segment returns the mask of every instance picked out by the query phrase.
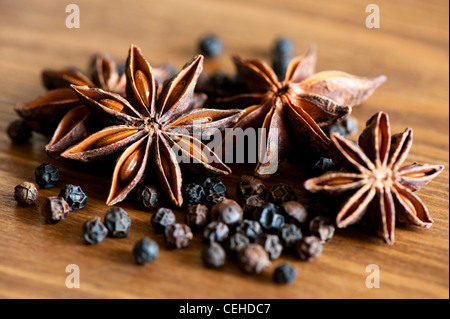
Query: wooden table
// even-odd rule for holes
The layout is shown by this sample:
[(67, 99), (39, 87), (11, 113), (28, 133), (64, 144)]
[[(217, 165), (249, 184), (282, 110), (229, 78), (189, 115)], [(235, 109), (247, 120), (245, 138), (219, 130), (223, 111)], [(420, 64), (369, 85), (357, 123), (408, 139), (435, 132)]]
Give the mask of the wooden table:
[[(293, 39), (299, 54), (312, 42), (318, 45), (318, 70), (335, 69), (366, 76), (387, 75), (388, 79), (367, 102), (353, 110), (361, 131), (368, 117), (380, 110), (389, 113), (394, 133), (411, 126), (414, 130), (414, 143), (408, 162), (445, 164), (445, 171), (419, 193), (435, 221), (431, 228), (401, 227), (396, 230), (396, 243), (392, 246), (357, 230), (340, 230), (326, 246), (322, 258), (310, 263), (302, 262), (291, 256), (284, 256), (258, 277), (245, 275), (230, 261), (223, 270), (210, 270), (202, 266), (200, 255), (203, 244), (197, 235), (187, 249), (173, 251), (165, 250), (162, 235), (155, 234), (149, 223), (150, 213), (139, 210), (131, 200), (122, 205), (129, 213), (133, 222), (130, 236), (125, 239), (108, 238), (96, 246), (85, 245), (80, 228), (89, 217), (103, 216), (108, 207), (104, 204), (110, 183), (109, 173), (49, 159), (42, 148), (48, 140), (36, 134), (28, 145), (13, 145), (5, 133), (0, 134), (0, 297), (13, 298), (323, 298), (449, 298), (449, 256), (448, 155), (449, 143), (448, 2), (443, 0), (425, 1), (377, 1), (381, 16), (379, 29), (366, 29), (366, 3), (359, 1), (203, 1), (199, 0), (133, 1), (76, 1), (81, 11), (80, 29), (66, 29), (66, 2), (40, 1), (0, 1), (0, 125), (3, 133), (9, 123), (18, 117), (13, 110), (14, 103), (29, 101), (44, 91), (40, 81), (40, 71), (45, 67), (85, 66), (92, 52), (107, 51), (120, 60), (125, 59), (130, 43), (138, 44), (153, 66), (168, 61), (180, 67), (194, 55), (198, 38), (206, 32), (214, 32), (222, 38), (226, 47), (223, 57), (205, 64), (205, 70), (224, 69), (231, 72), (233, 68), (228, 56), (233, 53), (269, 60), (271, 44), (278, 35), (287, 35)], [(23, 181), (34, 181), (34, 170), (41, 162), (54, 162), (61, 170), (60, 186), (70, 183), (78, 184), (90, 195), (86, 208), (70, 214), (68, 219), (55, 225), (46, 225), (38, 207), (46, 196), (56, 195), (60, 188), (41, 190), (38, 204), (30, 208), (17, 207), (13, 197), (13, 187)], [(142, 267), (135, 265), (131, 251), (135, 241), (149, 235), (161, 245), (160, 258), (153, 263)], [(272, 270), (283, 261), (291, 262), (298, 269), (298, 280), (291, 286), (274, 285), (271, 278)], [(269, 185), (284, 181), (299, 186), (302, 176), (293, 165), (284, 165), (278, 174), (268, 180)], [(80, 268), (80, 288), (66, 288), (66, 266), (74, 263)], [(368, 289), (365, 285), (369, 263), (380, 267), (380, 288)], [(237, 166), (233, 175), (223, 178), (233, 195), (239, 175), (250, 171)], [(180, 209), (176, 212), (178, 220), (184, 219)]]

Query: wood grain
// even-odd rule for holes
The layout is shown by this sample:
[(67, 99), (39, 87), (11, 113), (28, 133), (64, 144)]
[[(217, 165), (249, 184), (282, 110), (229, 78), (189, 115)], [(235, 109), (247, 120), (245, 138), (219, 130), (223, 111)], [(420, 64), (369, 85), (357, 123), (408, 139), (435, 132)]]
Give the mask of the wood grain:
[[(196, 41), (203, 33), (213, 32), (222, 37), (226, 46), (224, 57), (205, 64), (205, 70), (224, 69), (232, 73), (233, 69), (228, 56), (233, 53), (269, 60), (272, 41), (281, 34), (294, 39), (299, 55), (311, 42), (318, 45), (318, 70), (336, 69), (364, 76), (387, 75), (389, 80), (363, 105), (353, 109), (361, 130), (366, 119), (381, 109), (390, 115), (393, 133), (412, 126), (415, 140), (408, 162), (445, 164), (445, 171), (419, 193), (435, 221), (431, 228), (403, 227), (396, 229), (396, 243), (391, 247), (357, 229), (339, 230), (333, 240), (325, 246), (323, 257), (311, 263), (300, 262), (294, 257), (284, 256), (260, 276), (246, 276), (231, 262), (222, 270), (218, 271), (203, 268), (199, 254), (203, 245), (197, 235), (188, 249), (169, 251), (164, 248), (162, 236), (154, 233), (150, 226), (150, 213), (138, 210), (131, 199), (122, 205), (133, 219), (130, 237), (121, 240), (108, 238), (97, 246), (85, 245), (80, 226), (91, 216), (103, 216), (107, 208), (105, 201), (109, 186), (109, 173), (103, 169), (49, 159), (43, 149), (47, 139), (36, 134), (28, 145), (13, 145), (5, 133), (0, 134), (0, 297), (7, 298), (337, 298), (449, 298), (449, 209), (448, 174), (449, 128), (448, 103), (449, 99), (448, 2), (443, 0), (425, 1), (377, 1), (381, 14), (381, 29), (365, 28), (365, 1), (237, 1), (168, 0), (164, 1), (76, 1), (81, 10), (81, 29), (65, 28), (65, 2), (41, 1), (0, 1), (0, 126), (4, 132), (9, 122), (18, 117), (13, 110), (15, 103), (28, 101), (45, 91), (40, 82), (40, 72), (43, 67), (62, 68), (68, 66), (85, 67), (91, 54), (98, 51), (107, 51), (120, 60), (124, 60), (130, 43), (138, 44), (153, 65), (170, 62), (180, 67), (196, 53)], [(49, 160), (61, 168), (60, 186), (69, 183), (79, 184), (90, 196), (86, 208), (72, 213), (68, 219), (56, 225), (46, 225), (38, 210), (43, 198), (57, 193), (59, 189), (41, 190), (38, 204), (30, 208), (17, 207), (13, 197), (13, 187), (23, 181), (34, 181), (34, 167)], [(135, 265), (131, 251), (135, 241), (149, 235), (161, 245), (158, 261), (143, 267)], [(293, 262), (299, 273), (297, 281), (291, 286), (276, 286), (270, 277), (274, 267), (284, 261)], [(282, 181), (299, 186), (304, 178), (299, 168), (287, 163), (268, 182), (269, 186)], [(77, 264), (80, 268), (82, 286), (78, 289), (68, 289), (65, 285), (67, 264)], [(376, 264), (380, 267), (381, 285), (379, 289), (368, 289), (365, 285), (367, 264)], [(239, 175), (250, 172), (247, 167), (233, 166), (234, 173), (223, 179), (233, 195)], [(176, 211), (178, 220), (183, 221), (183, 211)], [(302, 190), (298, 186), (297, 193), (302, 197)]]

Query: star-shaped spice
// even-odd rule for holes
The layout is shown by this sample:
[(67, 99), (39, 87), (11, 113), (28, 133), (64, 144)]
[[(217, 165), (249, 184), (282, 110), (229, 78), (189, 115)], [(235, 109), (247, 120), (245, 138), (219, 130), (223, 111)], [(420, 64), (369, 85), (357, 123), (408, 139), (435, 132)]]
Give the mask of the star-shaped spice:
[(235, 122), (240, 114), (240, 110), (193, 109), (192, 97), (195, 85), (202, 68), (203, 56), (197, 56), (182, 69), (176, 76), (166, 83), (158, 95), (152, 68), (137, 46), (131, 45), (126, 66), (127, 87), (126, 85), (127, 100), (119, 95), (102, 90), (85, 87), (73, 87), (82, 102), (86, 104), (95, 116), (112, 125), (90, 136), (61, 154), (62, 157), (86, 161), (101, 159), (121, 151), (114, 170), (111, 188), (107, 201), (107, 205), (113, 205), (123, 200), (142, 179), (146, 171), (153, 171), (153, 165), (162, 189), (173, 204), (182, 206), (182, 195), (181, 191), (182, 181), (180, 162), (205, 174), (221, 175), (231, 173), (230, 169), (222, 163), (215, 153), (194, 136), (195, 130), (223, 129)]
[(407, 157), (412, 145), (412, 130), (408, 128), (401, 134), (391, 135), (388, 115), (380, 111), (369, 120), (359, 139), (359, 145), (335, 133), (331, 136), (336, 160), (348, 168), (350, 172), (329, 172), (319, 177), (310, 179), (305, 182), (305, 188), (312, 192), (324, 192), (332, 194), (351, 192), (350, 196), (338, 213), (336, 219), (337, 226), (341, 228), (357, 223), (366, 215), (370, 226), (389, 244), (394, 243), (394, 231), (396, 221), (402, 222), (409, 221), (419, 226), (428, 227), (432, 225), (432, 220), (426, 207), (419, 197), (413, 193), (428, 183), (445, 168), (441, 165), (415, 164), (402, 166)]
[(274, 161), (283, 159), (294, 145), (295, 140), (312, 148), (323, 155), (328, 152), (330, 140), (319, 126), (333, 123), (344, 119), (351, 111), (352, 106), (359, 104), (372, 94), (377, 87), (385, 81), (385, 76), (370, 78), (359, 77), (337, 71), (325, 71), (314, 74), (316, 55), (315, 47), (311, 46), (304, 55), (293, 59), (288, 66), (284, 80), (279, 80), (272, 69), (268, 65), (261, 61), (253, 59), (243, 59), (237, 56), (233, 57), (239, 75), (252, 93), (239, 95), (230, 99), (221, 100), (221, 103), (227, 103), (231, 106), (246, 107), (241, 117), (234, 127), (244, 129), (251, 127), (264, 129), (260, 135), (260, 155), (255, 174), (266, 178), (271, 175)]

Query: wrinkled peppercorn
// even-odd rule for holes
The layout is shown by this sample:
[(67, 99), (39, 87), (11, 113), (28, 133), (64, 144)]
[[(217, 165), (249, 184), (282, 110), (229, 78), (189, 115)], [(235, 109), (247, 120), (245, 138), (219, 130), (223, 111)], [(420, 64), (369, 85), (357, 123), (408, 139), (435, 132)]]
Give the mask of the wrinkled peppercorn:
[(14, 187), (14, 197), (17, 202), (20, 206), (28, 206), (34, 203), (36, 200), (38, 196), (38, 191), (36, 187), (33, 183), (28, 182), (24, 182)]
[(226, 199), (221, 202), (214, 205), (211, 210), (211, 214), (212, 220), (220, 221), (230, 226), (238, 224), (243, 221), (243, 211), (240, 205), (235, 201), (230, 199)]
[(7, 129), (7, 133), (10, 138), (14, 143), (19, 144), (26, 143), (32, 136), (32, 131), (30, 127), (24, 122), (21, 120), (16, 120), (12, 122), (9, 125)]
[(183, 190), (183, 204), (188, 207), (192, 205), (202, 203), (205, 199), (205, 193), (204, 188), (200, 185), (196, 185), (198, 184), (191, 183), (186, 186)]
[(287, 68), (294, 55), (294, 44), (290, 39), (285, 37), (280, 37), (282, 38), (277, 39), (274, 45), (272, 52), (272, 66), (275, 73), (280, 81), (284, 79)]
[(168, 249), (180, 249), (188, 246), (192, 238), (193, 238), (193, 234), (189, 226), (184, 224), (177, 223), (170, 225), (165, 229), (164, 234), (165, 244)]
[(216, 57), (222, 54), (223, 49), (223, 45), (222, 41), (218, 36), (211, 34), (207, 34), (200, 39), (199, 46), (198, 51), (199, 49), (199, 53), (205, 56), (205, 58), (209, 58)]
[(328, 158), (321, 157), (314, 165), (312, 169), (312, 172), (316, 175), (318, 176), (323, 174), (333, 169), (333, 168), (335, 164), (332, 159)]
[(223, 266), (225, 264), (226, 254), (223, 248), (219, 244), (215, 242), (211, 242), (207, 247), (203, 249), (202, 254), (202, 260), (205, 266), (212, 268), (219, 268)]
[(268, 201), (273, 203), (277, 205), (281, 205), (283, 202), (290, 201), (295, 201), (298, 199), (297, 198), (294, 191), (291, 186), (284, 184), (281, 183), (274, 186), (270, 188), (268, 197)]
[(225, 244), (226, 249), (229, 253), (230, 257), (234, 258), (238, 258), (237, 257), (238, 252), (246, 247), (250, 244), (250, 239), (242, 233), (238, 232), (230, 236), (227, 240)]
[(79, 209), (84, 208), (88, 198), (84, 192), (82, 190), (80, 186), (77, 186), (69, 184), (62, 188), (59, 194), (59, 196), (64, 198), (69, 205), (70, 209), (70, 211)]
[(128, 215), (126, 211), (119, 207), (114, 207), (107, 210), (104, 219), (104, 223), (106, 227), (107, 227), (109, 231), (109, 235), (115, 238), (122, 238), (127, 237), (131, 226), (131, 220)]
[(266, 194), (266, 187), (261, 180), (253, 176), (247, 175), (243, 175), (238, 183), (236, 192), (237, 198), (241, 201), (249, 196), (257, 195), (261, 198), (265, 198)]
[(208, 195), (205, 200), (205, 205), (211, 208), (213, 206), (225, 200), (227, 198), (222, 194), (216, 193), (212, 193)]
[(175, 215), (171, 209), (165, 208), (160, 208), (152, 215), (151, 219), (151, 223), (152, 225), (155, 229), (157, 233), (163, 233), (166, 227), (175, 223), (176, 219)]
[(281, 212), (285, 217), (285, 221), (288, 223), (292, 223), (301, 224), (305, 223), (308, 217), (307, 211), (305, 207), (300, 203), (295, 201), (288, 201), (281, 204)]
[(318, 238), (314, 236), (308, 236), (299, 240), (296, 245), (296, 250), (297, 254), (301, 260), (306, 261), (312, 261), (312, 260), (321, 256), (323, 250), (323, 246), (322, 244)]
[(203, 238), (205, 242), (222, 242), (228, 237), (229, 233), (229, 228), (225, 223), (218, 221), (213, 221), (205, 226), (203, 230)]
[(236, 229), (236, 232), (242, 233), (243, 234), (251, 240), (253, 241), (257, 238), (263, 234), (263, 230), (259, 222), (257, 221), (244, 219), (242, 222)]
[(254, 212), (257, 208), (262, 206), (265, 202), (265, 201), (261, 199), (258, 195), (252, 195), (243, 199), (243, 206), (244, 218), (249, 219), (253, 219), (254, 217)]
[(298, 227), (294, 224), (286, 224), (280, 229), (278, 234), (281, 241), (283, 245), (285, 251), (290, 251), (294, 249), (296, 244), (303, 236), (300, 228)]
[(84, 223), (82, 229), (84, 238), (86, 242), (92, 245), (100, 243), (107, 235), (108, 234), (108, 230), (104, 224), (101, 221), (100, 217), (95, 217), (90, 219)]
[(203, 186), (203, 188), (207, 196), (208, 195), (213, 193), (217, 193), (226, 196), (227, 192), (227, 189), (225, 185), (221, 182), (219, 178), (213, 178), (209, 177), (204, 181)]
[(185, 222), (194, 232), (201, 231), (206, 224), (207, 222), (208, 214), (209, 210), (207, 206), (200, 204), (196, 204), (191, 206), (187, 209), (185, 216)]
[(143, 208), (148, 209), (153, 209), (158, 207), (160, 202), (160, 194), (156, 186), (152, 185), (140, 185), (137, 189), (137, 197), (139, 205)]
[(60, 176), (58, 168), (53, 165), (55, 164), (49, 163), (45, 163), (40, 165), (35, 169), (35, 174), (36, 182), (41, 188), (45, 188), (45, 189), (54, 187), (58, 181)]
[(141, 265), (154, 261), (158, 256), (159, 252), (159, 247), (157, 243), (149, 238), (150, 237), (145, 237), (137, 242), (134, 247), (133, 250), (133, 254), (137, 263)]
[(309, 230), (311, 234), (312, 235), (318, 237), (322, 244), (323, 244), (327, 242), (332, 238), (334, 234), (335, 228), (330, 219), (327, 218), (322, 216), (316, 216), (310, 221), (309, 226)]
[(270, 261), (267, 253), (261, 245), (255, 244), (250, 244), (245, 248), (238, 252), (238, 264), (241, 269), (248, 273), (260, 274), (266, 267), (270, 266)]
[(281, 245), (279, 237), (277, 235), (269, 234), (263, 234), (263, 235), (259, 237), (256, 239), (256, 243), (262, 246), (266, 251), (268, 253), (269, 259), (274, 260), (280, 257), (281, 254), (283, 250), (283, 246)]
[(254, 211), (254, 220), (257, 220), (266, 231), (276, 231), (284, 226), (285, 222), (284, 217), (278, 213), (279, 208), (272, 203), (265, 203)]
[(70, 210), (68, 203), (61, 197), (56, 196), (52, 196), (47, 198), (42, 210), (44, 216), (47, 223), (53, 224), (58, 222), (66, 218)]
[(283, 263), (275, 268), (273, 276), (273, 278), (276, 283), (283, 284), (290, 284), (295, 281), (295, 280), (297, 276), (297, 271), (292, 265), (287, 263)]
[(323, 128), (324, 133), (328, 136), (331, 136), (332, 133), (337, 133), (344, 137), (357, 133), (358, 129), (358, 122), (356, 118), (352, 116), (347, 116), (343, 121), (325, 126)]

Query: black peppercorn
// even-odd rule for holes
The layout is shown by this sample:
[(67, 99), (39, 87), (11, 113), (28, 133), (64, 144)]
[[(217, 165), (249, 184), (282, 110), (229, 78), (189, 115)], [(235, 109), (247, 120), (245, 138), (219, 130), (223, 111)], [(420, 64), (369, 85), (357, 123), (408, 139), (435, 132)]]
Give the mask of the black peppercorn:
[(108, 230), (99, 217), (95, 217), (91, 219), (90, 219), (84, 223), (82, 229), (84, 238), (86, 242), (92, 245), (100, 243), (107, 235), (108, 234)]
[(266, 187), (261, 180), (255, 177), (247, 175), (243, 175), (238, 183), (236, 192), (237, 198), (241, 201), (249, 196), (257, 195), (261, 198), (265, 198), (266, 194)]
[(59, 194), (59, 196), (64, 198), (69, 205), (71, 211), (85, 207), (88, 198), (86, 195), (82, 190), (80, 186), (70, 185), (70, 184), (62, 188)]
[(295, 201), (286, 201), (288, 202), (283, 202), (281, 205), (281, 212), (285, 217), (286, 222), (288, 223), (292, 223), (301, 224), (305, 223), (308, 217), (307, 211), (305, 207), (300, 203)]
[(203, 249), (202, 254), (202, 259), (205, 266), (212, 268), (219, 268), (223, 266), (225, 264), (226, 254), (223, 248), (219, 244), (215, 242), (211, 242), (207, 247)]
[(273, 278), (276, 283), (283, 284), (290, 284), (294, 282), (297, 276), (297, 272), (295, 268), (290, 264), (286, 263), (283, 263), (275, 268), (273, 276)]
[(278, 39), (275, 43), (272, 53), (272, 67), (279, 80), (281, 81), (284, 79), (287, 68), (289, 64), (293, 57), (294, 51), (294, 45), (290, 39), (282, 37)]
[(213, 193), (217, 193), (226, 196), (227, 192), (226, 186), (221, 182), (219, 178), (213, 178), (209, 177), (204, 181), (203, 186), (203, 188), (207, 196), (208, 195)]
[(284, 184), (281, 183), (274, 186), (270, 188), (268, 197), (268, 201), (273, 203), (277, 205), (281, 205), (283, 202), (290, 201), (295, 201), (298, 199), (297, 198), (294, 191), (291, 186)]
[(246, 247), (250, 244), (250, 241), (248, 237), (241, 233), (235, 233), (228, 238), (225, 244), (226, 249), (229, 253), (230, 257), (234, 258), (238, 258), (237, 257), (238, 252)]
[(312, 169), (312, 172), (316, 175), (318, 176), (323, 174), (330, 170), (334, 167), (335, 164), (332, 159), (328, 158), (321, 157), (314, 165)]
[(23, 182), (15, 187), (14, 192), (14, 197), (18, 204), (22, 206), (28, 206), (34, 203), (36, 200), (38, 196), (38, 191), (36, 187), (33, 183), (27, 182)]
[(243, 220), (241, 224), (236, 228), (236, 232), (244, 234), (248, 238), (253, 241), (257, 238), (263, 234), (263, 230), (259, 222), (254, 220), (249, 220), (245, 219), (247, 220)]
[(159, 252), (159, 247), (157, 243), (149, 238), (150, 237), (145, 237), (137, 242), (134, 247), (133, 250), (133, 254), (137, 263), (141, 265), (154, 261), (158, 256)]
[(58, 222), (66, 218), (70, 210), (68, 203), (61, 197), (53, 196), (47, 198), (42, 210), (44, 216), (47, 223), (53, 224)]
[(243, 211), (240, 205), (235, 201), (230, 199), (226, 199), (221, 202), (214, 205), (211, 210), (211, 214), (212, 220), (220, 221), (230, 226), (238, 224), (242, 221), (243, 217)]
[(200, 204), (196, 204), (191, 206), (186, 210), (185, 218), (185, 222), (194, 232), (201, 231), (206, 224), (207, 222), (208, 214), (209, 210), (207, 206)]
[(223, 194), (215, 193), (215, 192), (208, 195), (205, 200), (205, 205), (211, 208), (213, 206), (225, 200), (226, 198)]
[(117, 238), (122, 238), (127, 237), (131, 226), (131, 220), (126, 212), (122, 208), (118, 207), (115, 207), (108, 209), (104, 218), (104, 225), (108, 228), (110, 236)]
[(253, 215), (255, 210), (259, 207), (260, 207), (266, 202), (257, 195), (253, 195), (246, 198), (242, 200), (243, 206), (242, 206), (244, 214), (244, 218), (249, 219), (253, 219), (254, 215)]
[(283, 246), (281, 245), (279, 237), (277, 235), (269, 234), (263, 234), (263, 235), (259, 237), (256, 239), (256, 243), (262, 246), (266, 251), (268, 253), (269, 259), (274, 260), (280, 257), (281, 254), (283, 250)]
[(208, 58), (216, 57), (222, 54), (223, 49), (223, 45), (222, 41), (218, 36), (210, 34), (204, 36), (200, 39), (199, 46), (199, 53), (203, 55), (207, 58)]
[(183, 248), (188, 246), (190, 242), (193, 237), (193, 233), (188, 225), (176, 223), (171, 225), (165, 228), (164, 234), (165, 244), (168, 249), (178, 249)]
[(218, 221), (213, 221), (205, 226), (203, 230), (203, 238), (205, 242), (222, 242), (228, 237), (229, 233), (229, 228), (225, 223)]
[(183, 202), (186, 207), (203, 202), (205, 199), (205, 192), (202, 186), (192, 183), (186, 186), (183, 190)]
[(21, 120), (16, 120), (12, 122), (11, 122), (8, 127), (7, 129), (7, 133), (10, 138), (14, 143), (19, 144), (26, 143), (32, 137), (32, 133), (31, 129), (26, 123)]
[(153, 209), (158, 207), (160, 202), (160, 195), (158, 189), (153, 185), (140, 185), (137, 189), (137, 197), (139, 205), (143, 208), (148, 209)]
[(308, 236), (299, 240), (296, 245), (296, 250), (297, 254), (301, 260), (306, 261), (312, 261), (312, 260), (321, 256), (323, 250), (323, 246), (322, 244), (318, 238), (314, 236)]
[(270, 261), (267, 253), (261, 245), (255, 244), (250, 244), (245, 248), (238, 252), (238, 264), (241, 269), (248, 273), (260, 274), (266, 267), (270, 266)]
[(284, 226), (285, 222), (284, 217), (278, 213), (279, 208), (272, 203), (265, 203), (254, 211), (254, 220), (257, 220), (266, 231), (276, 231)]
[(311, 234), (311, 235), (315, 236), (320, 239), (321, 243), (323, 244), (327, 242), (333, 237), (335, 229), (334, 225), (331, 223), (330, 219), (327, 218), (322, 216), (316, 216), (310, 221), (309, 226), (309, 230)]
[(296, 244), (303, 236), (301, 229), (294, 224), (286, 224), (280, 229), (278, 234), (281, 241), (283, 245), (285, 251), (290, 251), (294, 249)]
[(176, 218), (174, 214), (171, 209), (165, 208), (160, 208), (152, 215), (151, 219), (151, 223), (152, 225), (155, 229), (157, 233), (163, 233), (166, 227), (175, 223), (176, 222)]
[(59, 179), (60, 174), (59, 173), (59, 169), (56, 167), (51, 163), (45, 163), (43, 164), (42, 164), (36, 168), (35, 173), (36, 182), (40, 187), (45, 188), (51, 188), (55, 186)]

